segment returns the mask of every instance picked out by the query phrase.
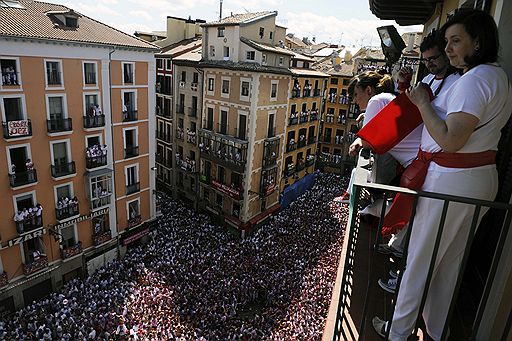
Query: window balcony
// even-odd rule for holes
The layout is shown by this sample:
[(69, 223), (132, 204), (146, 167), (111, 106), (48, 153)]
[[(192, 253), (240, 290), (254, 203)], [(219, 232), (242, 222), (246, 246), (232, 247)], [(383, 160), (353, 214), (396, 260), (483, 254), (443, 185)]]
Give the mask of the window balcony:
[(56, 178), (65, 176), (73, 174), (76, 174), (76, 168), (75, 163), (73, 160), (72, 162), (53, 165), (51, 165), (51, 169), (52, 177)]
[(127, 224), (127, 228), (132, 228), (136, 226), (141, 224), (141, 216), (140, 214), (128, 219)]
[(198, 112), (197, 108), (192, 107), (190, 108), (189, 108), (188, 112), (188, 116), (193, 117), (197, 117), (197, 112)]
[(123, 116), (123, 122), (128, 122), (137, 121), (138, 119), (138, 110), (128, 110), (122, 112)]
[(330, 93), (327, 98), (330, 103), (336, 103), (337, 94), (335, 93)]
[(299, 149), (305, 147), (307, 143), (307, 141), (304, 137), (302, 140), (301, 138), (297, 144)]
[(2, 68), (1, 73), (2, 86), (19, 86), (19, 81), (20, 77), (19, 72), (18, 72), (13, 69), (7, 71), (7, 68)]
[(126, 146), (126, 148), (124, 150), (124, 157), (125, 159), (135, 157), (139, 155), (139, 147), (137, 146)]
[(313, 96), (316, 97), (322, 96), (321, 95), (321, 89), (314, 89), (313, 92)]
[(293, 113), (291, 117), (290, 115), (289, 122), (289, 126), (298, 124), (298, 115), (299, 114), (295, 113), (294, 114)]
[(289, 142), (286, 148), (286, 152), (290, 152), (293, 151), (297, 149), (297, 144), (294, 142)]
[(176, 130), (176, 138), (180, 140), (184, 141), (184, 132), (182, 127), (177, 127)]
[(188, 131), (187, 134), (187, 142), (191, 144), (195, 145), (197, 141), (197, 137), (196, 132)]
[(196, 168), (196, 164), (195, 160), (189, 160), (188, 158), (185, 160), (179, 159), (181, 158), (176, 158), (176, 165), (183, 171), (191, 173), (195, 173), (197, 171)]
[(22, 137), (32, 136), (32, 132), (31, 119), (21, 120), (2, 122), (3, 130), (3, 135), (5, 139), (19, 138)]
[(303, 97), (310, 97), (311, 95), (311, 88), (306, 88), (308, 89), (304, 89), (303, 92)]
[(301, 92), (299, 88), (295, 88), (293, 89), (292, 90), (292, 96), (290, 97), (295, 98), (299, 98), (301, 94)]
[(61, 72), (57, 71), (47, 71), (47, 79), (48, 85), (62, 85)]
[(93, 156), (87, 156), (87, 153), (86, 156), (86, 168), (89, 169), (97, 168), (98, 167), (102, 167), (107, 165), (107, 155)]
[(280, 140), (276, 138), (277, 139), (268, 139), (264, 141), (264, 149), (263, 164), (263, 168), (270, 168), (276, 165), (277, 163), (277, 159), (279, 152), (279, 148)]
[(334, 144), (339, 145), (343, 145), (344, 141), (342, 140), (344, 140), (343, 135), (337, 135), (339, 136), (335, 136), (334, 143)]
[(78, 204), (69, 205), (66, 207), (59, 208), (55, 208), (56, 216), (57, 220), (60, 221), (79, 215), (79, 204), (77, 203)]
[(300, 159), (299, 159), (295, 168), (296, 170), (296, 172), (298, 172), (304, 169), (305, 168), (305, 164), (304, 160)]
[(63, 259), (67, 259), (75, 256), (81, 253), (82, 253), (83, 249), (82, 248), (82, 244), (80, 240), (78, 243), (73, 246), (71, 246), (61, 250), (61, 258)]
[(309, 121), (309, 117), (308, 113), (304, 112), (300, 114), (299, 124), (300, 122), (300, 124), (307, 123)]
[(284, 171), (285, 176), (290, 176), (294, 174), (296, 170), (295, 165), (293, 162), (288, 164), (287, 164)]
[(315, 161), (315, 156), (310, 154), (306, 158), (306, 160), (305, 164), (307, 168), (308, 167), (314, 165)]
[(110, 230), (97, 234), (93, 235), (92, 240), (93, 238), (93, 244), (96, 246), (100, 245), (112, 239), (111, 232)]
[(16, 172), (15, 174), (9, 174), (10, 185), (13, 189), (14, 188), (26, 185), (37, 182), (37, 173), (35, 169), (32, 169), (32, 170)]
[(330, 144), (331, 142), (331, 136), (324, 136), (322, 140), (323, 143)]
[(46, 256), (40, 256), (39, 259), (33, 261), (25, 264), (23, 264), (23, 274), (27, 276), (35, 273), (47, 267), (48, 265), (48, 260)]
[(323, 152), (319, 154), (318, 158), (318, 162), (326, 166), (338, 167), (344, 163), (343, 156), (334, 154), (326, 153)]
[(316, 136), (309, 136), (308, 139), (307, 143), (308, 145), (315, 144), (316, 142)]
[(184, 106), (183, 104), (176, 104), (176, 113), (179, 114), (184, 114), (185, 111)]
[(33, 213), (26, 218), (20, 221), (15, 221), (17, 233), (20, 235), (34, 230), (42, 227), (43, 225), (42, 216), (37, 216)]
[(318, 111), (314, 110), (316, 111), (311, 111), (310, 118), (310, 122), (318, 120)]
[(98, 195), (100, 196), (94, 197), (91, 200), (91, 209), (95, 210), (108, 205), (111, 203), (111, 194), (113, 194), (106, 191), (103, 191), (103, 192)]
[(200, 153), (202, 157), (215, 162), (239, 173), (243, 173), (245, 169), (245, 165), (247, 161), (247, 157), (248, 141), (241, 140), (234, 137), (212, 132), (202, 129), (198, 131)]
[(84, 116), (83, 119), (83, 124), (85, 129), (94, 128), (104, 127), (105, 125), (105, 116), (106, 115), (102, 114), (101, 115), (89, 116)]
[(126, 195), (129, 195), (140, 191), (140, 182), (135, 183), (126, 185)]
[(6, 272), (5, 271), (1, 274), (0, 275), (0, 288), (6, 286), (8, 283), (8, 277)]
[(63, 132), (72, 131), (72, 119), (70, 118), (62, 118), (58, 119), (53, 119), (47, 120), (47, 129), (48, 133), (56, 133)]

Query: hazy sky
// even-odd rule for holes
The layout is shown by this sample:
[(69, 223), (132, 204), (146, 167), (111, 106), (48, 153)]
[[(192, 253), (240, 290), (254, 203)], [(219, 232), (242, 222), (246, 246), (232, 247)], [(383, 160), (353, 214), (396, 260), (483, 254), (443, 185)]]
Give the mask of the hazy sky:
[[(223, 17), (228, 16), (231, 12), (236, 13), (252, 12), (266, 10), (278, 10), (277, 23), (287, 27), (287, 33), (293, 33), (299, 37), (308, 36), (309, 38), (316, 37), (316, 42), (328, 42), (350, 46), (379, 46), (380, 42), (375, 27), (394, 24), (400, 33), (422, 30), (422, 26), (412, 26), (400, 27), (395, 22), (381, 20), (377, 18), (370, 12), (368, 0), (311, 0), (307, 1), (303, 0), (223, 0)], [(130, 34), (140, 31), (165, 30), (166, 15), (184, 18), (203, 19), (208, 22), (218, 20), (219, 14), (219, 0), (49, 0), (47, 1), (65, 5), (79, 12)]]

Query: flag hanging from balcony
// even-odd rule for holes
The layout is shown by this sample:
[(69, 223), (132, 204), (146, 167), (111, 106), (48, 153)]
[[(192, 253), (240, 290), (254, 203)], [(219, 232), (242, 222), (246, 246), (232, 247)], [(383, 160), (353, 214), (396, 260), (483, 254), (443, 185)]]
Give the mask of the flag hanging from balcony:
[[(371, 146), (373, 151), (377, 154), (383, 154), (387, 152), (391, 149), (423, 122), (419, 110), (409, 99), (405, 93), (402, 93), (389, 103), (356, 134)], [(433, 100), (433, 94), (428, 87), (430, 99)]]

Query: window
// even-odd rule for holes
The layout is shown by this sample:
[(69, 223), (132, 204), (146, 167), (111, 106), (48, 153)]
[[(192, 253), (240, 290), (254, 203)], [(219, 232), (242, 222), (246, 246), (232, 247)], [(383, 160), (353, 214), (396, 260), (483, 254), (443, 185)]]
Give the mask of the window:
[(230, 80), (224, 79), (222, 81), (222, 94), (229, 94), (230, 90)]
[(218, 27), (217, 29), (218, 33), (218, 37), (224, 37), (225, 35), (225, 27)]
[(50, 85), (62, 85), (61, 73), (61, 69), (60, 62), (58, 61), (46, 61), (46, 70), (47, 84)]
[(182, 82), (186, 82), (186, 71), (182, 71), (181, 76), (181, 80)]
[(166, 59), (166, 70), (172, 70), (172, 60), (170, 59)]
[(265, 28), (261, 27), (259, 29), (259, 34), (260, 38), (263, 38), (264, 34), (264, 29)]
[(226, 173), (224, 167), (220, 166), (218, 166), (217, 175), (217, 181), (218, 181), (223, 184), (225, 184), (226, 181), (225, 180), (226, 177), (225, 174)]
[(275, 101), (276, 100), (277, 100), (278, 82), (279, 81), (271, 81), (271, 90), (270, 99)]
[(22, 97), (4, 97), (2, 101), (3, 103), (3, 113), (7, 122), (12, 121), (24, 120), (25, 116), (23, 108), (24, 108)]
[(214, 83), (215, 79), (211, 77), (208, 77), (208, 84), (207, 88), (209, 92), (213, 92), (214, 90)]
[(271, 32), (273, 31), (269, 32), (269, 37), (271, 41), (273, 38), (273, 32)]
[(209, 51), (209, 55), (212, 57), (216, 56), (215, 55), (215, 46), (211, 45), (210, 44)]
[(227, 134), (228, 126), (228, 114), (227, 110), (221, 110), (220, 115), (220, 127), (219, 132), (222, 134)]
[(99, 106), (98, 95), (94, 94), (84, 95), (84, 107), (85, 105), (84, 111), (86, 116), (88, 115), (93, 116), (95, 112), (97, 106)]
[(140, 209), (139, 200), (135, 200), (128, 203), (128, 216), (129, 220), (133, 220), (137, 219), (140, 215)]
[(20, 85), (19, 70), (17, 63), (18, 63), (18, 59), (0, 59), (0, 68), (2, 85), (7, 86)]
[(213, 130), (213, 123), (214, 109), (210, 107), (208, 107), (207, 110), (207, 116), (206, 125), (205, 129), (210, 130), (210, 131)]
[(279, 57), (279, 66), (283, 66), (284, 61), (284, 57)]
[(123, 67), (123, 82), (126, 83), (134, 83), (134, 63), (122, 63)]
[(52, 162), (51, 168), (52, 172), (52, 176), (55, 178), (70, 175), (76, 173), (75, 164), (71, 159), (71, 152), (70, 147), (69, 140), (62, 140), (58, 141), (50, 141), (51, 146)]
[(239, 114), (238, 125), (238, 129), (237, 138), (243, 140), (247, 139), (246, 138), (247, 120), (247, 116), (243, 114)]
[(255, 60), (255, 51), (247, 51), (247, 55), (246, 59), (249, 60)]
[(126, 193), (127, 195), (140, 191), (140, 187), (138, 173), (138, 165), (134, 165), (132, 166), (128, 166), (125, 168), (126, 188)]
[(330, 79), (330, 84), (337, 85), (338, 83), (338, 79), (333, 77), (333, 78)]
[(129, 129), (124, 129), (124, 148), (125, 152), (124, 154), (125, 158), (129, 158), (134, 157), (139, 155), (139, 150), (137, 138), (137, 128), (127, 128)]
[(249, 95), (249, 89), (250, 83), (247, 81), (242, 81), (241, 84), (241, 96), (244, 97), (248, 97)]
[(228, 60), (230, 55), (229, 46), (224, 46), (223, 50), (223, 54), (224, 60)]
[(84, 76), (85, 84), (88, 85), (93, 85), (97, 84), (96, 65), (96, 63), (92, 62), (84, 62)]
[(72, 28), (77, 28), (78, 26), (78, 18), (72, 17), (65, 17), (65, 26)]
[(193, 75), (193, 83), (197, 83), (196, 84), (198, 83), (198, 79), (199, 75), (197, 72), (194, 72)]
[(90, 200), (92, 209), (96, 209), (106, 205), (110, 204), (110, 197), (112, 193), (112, 174), (108, 173), (104, 174), (90, 178)]
[(266, 54), (262, 54), (262, 64), (265, 65), (266, 65), (267, 61), (267, 56)]
[(156, 61), (157, 69), (162, 69), (163, 67), (163, 60), (159, 58), (157, 58)]

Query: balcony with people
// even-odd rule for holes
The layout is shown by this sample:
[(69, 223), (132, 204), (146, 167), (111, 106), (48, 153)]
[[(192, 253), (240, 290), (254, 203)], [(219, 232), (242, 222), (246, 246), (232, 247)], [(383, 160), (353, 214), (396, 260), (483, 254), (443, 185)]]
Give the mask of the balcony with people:
[(17, 64), (15, 59), (1, 58), (0, 60), (1, 83), (3, 87), (14, 87), (20, 85), (20, 74), (17, 68)]
[(178, 152), (176, 155), (176, 164), (178, 168), (185, 172), (191, 173), (192, 174), (197, 172), (196, 163), (196, 161), (187, 157), (183, 160), (182, 157)]
[(86, 114), (83, 118), (83, 123), (84, 129), (99, 128), (104, 127), (105, 125), (105, 116), (102, 111), (100, 106), (97, 104), (92, 104), (86, 109)]
[(314, 165), (316, 159), (315, 155), (311, 154), (309, 154), (308, 156), (307, 154), (305, 165), (306, 167), (310, 167), (310, 166)]
[(13, 163), (9, 172), (9, 181), (11, 188), (15, 188), (28, 185), (37, 183), (38, 179), (37, 176), (37, 172), (32, 161), (28, 158), (24, 168), (18, 170), (18, 167)]
[(297, 158), (297, 162), (295, 168), (296, 172), (298, 172), (302, 171), (305, 167), (305, 162), (303, 158)]
[(178, 127), (180, 126), (176, 127), (176, 138), (179, 140), (184, 141), (184, 131), (183, 127)]
[(310, 122), (317, 121), (319, 117), (319, 115), (318, 110), (314, 109), (316, 110), (311, 110), (310, 113)]
[(277, 166), (276, 168), (268, 169), (263, 169), (261, 175), (260, 192), (260, 196), (262, 197), (266, 197), (273, 193), (277, 188)]
[(292, 137), (293, 138), (289, 138), (288, 143), (286, 147), (286, 152), (288, 153), (293, 151), (297, 149), (297, 144), (294, 138)]
[(265, 140), (264, 142), (263, 163), (263, 168), (269, 168), (273, 167), (277, 165), (277, 158), (279, 154), (279, 147), (280, 143), (279, 139), (275, 139), (273, 140)]
[(79, 215), (79, 203), (76, 196), (72, 198), (68, 197), (63, 197), (58, 200), (55, 208), (56, 218), (59, 221), (63, 221), (68, 219)]
[(331, 92), (327, 95), (327, 99), (329, 103), (336, 103), (337, 95), (337, 93), (335, 92)]
[(231, 136), (212, 132), (201, 128), (198, 132), (199, 142), (199, 149), (202, 157), (204, 157), (209, 160), (217, 162), (242, 174), (244, 171), (247, 160), (248, 141), (241, 140)]
[(303, 93), (303, 97), (311, 97), (312, 92), (312, 88), (311, 84), (310, 84), (306, 81), (305, 85), (304, 86)]
[(299, 124), (301, 124), (309, 122), (309, 115), (308, 111), (304, 111), (300, 113)]
[(284, 170), (284, 175), (286, 176), (290, 176), (294, 174), (295, 174), (296, 170), (295, 163), (292, 161), (288, 162), (290, 163), (286, 163)]
[(48, 257), (40, 252), (39, 250), (36, 250), (30, 258), (30, 259), (23, 264), (23, 272), (25, 276), (28, 276), (36, 273), (48, 267)]
[(189, 143), (195, 145), (196, 145), (197, 141), (197, 137), (196, 132), (191, 130), (187, 128), (187, 143)]
[(307, 131), (300, 131), (299, 134), (299, 139), (297, 144), (297, 148), (299, 149), (305, 147), (307, 145), (306, 132)]
[(289, 126), (298, 124), (299, 115), (298, 112), (294, 111), (296, 112), (291, 112), (289, 119)]
[(107, 165), (107, 145), (102, 145), (97, 144), (86, 148), (85, 154), (86, 160), (86, 169), (92, 169), (105, 166)]
[(20, 235), (37, 229), (43, 226), (42, 212), (43, 210), (42, 205), (37, 204), (34, 206), (28, 207), (18, 210), (15, 214), (13, 219), (15, 223), (17, 233)]

